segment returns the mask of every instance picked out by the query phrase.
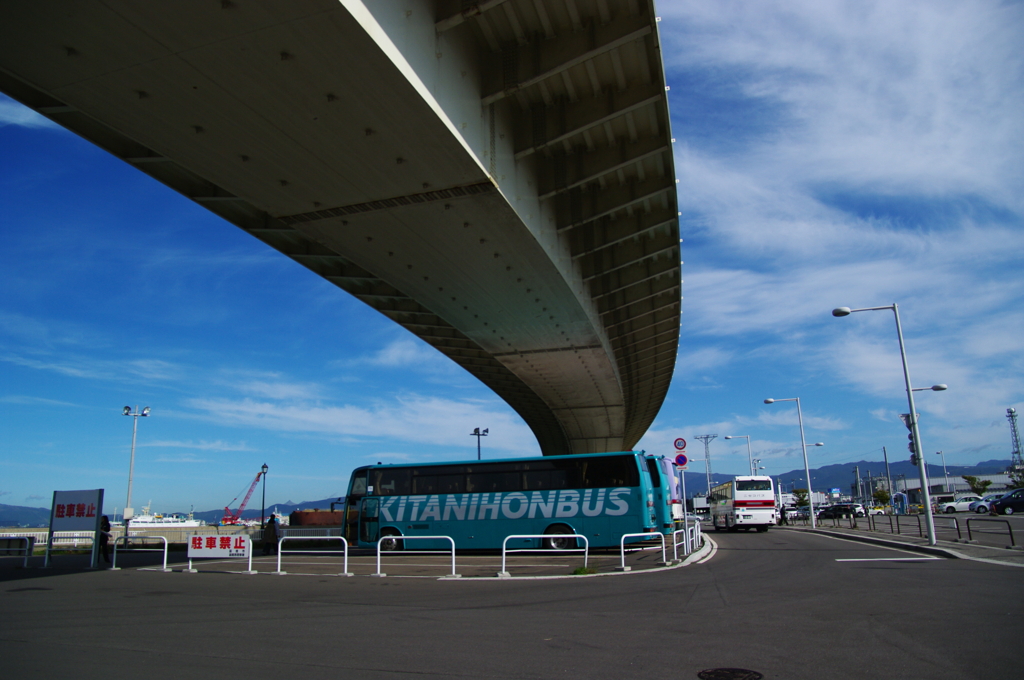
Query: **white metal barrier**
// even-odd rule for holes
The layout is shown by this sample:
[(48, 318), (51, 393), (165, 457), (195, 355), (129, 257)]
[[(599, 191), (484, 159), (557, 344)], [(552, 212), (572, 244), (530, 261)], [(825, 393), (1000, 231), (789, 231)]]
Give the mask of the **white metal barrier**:
[(693, 552), (700, 543), (701, 537), (701, 527), (699, 523), (694, 523), (694, 525), (672, 532), (674, 552), (674, 560), (678, 561), (678, 543), (677, 534), (685, 533), (683, 544), (684, 546), (684, 555), (688, 555)]
[(349, 577), (354, 575), (348, 571), (348, 544), (344, 537), (338, 536), (284, 536), (278, 540), (277, 563), (277, 571), (273, 573), (280, 575), (285, 575), (288, 573), (281, 570), (281, 557), (284, 552), (288, 552), (294, 554), (302, 553), (311, 554), (330, 554), (337, 551), (323, 550), (298, 550), (284, 551), (283, 546), (284, 542), (290, 540), (300, 540), (304, 541), (321, 540), (340, 540), (344, 546), (343, 572), (338, 575)]
[[(403, 541), (414, 540), (448, 540), (451, 544), (451, 573), (447, 576), (455, 578), (461, 577), (455, 570), (455, 540), (448, 536), (391, 536), (382, 536), (378, 541), (376, 550), (377, 566), (377, 572), (370, 576), (383, 577), (387, 575), (381, 571), (381, 545), (384, 540), (399, 540)], [(425, 551), (416, 551), (416, 554), (437, 554), (446, 553), (449, 551)]]
[(18, 541), (24, 543), (24, 547), (16, 548), (9, 545), (2, 548), (4, 556), (10, 554), (10, 551), (17, 551), (24, 555), (23, 568), (28, 568), (28, 558), (33, 554), (35, 540), (34, 536), (11, 536), (0, 536), (0, 540), (7, 541)]
[[(168, 541), (166, 537), (162, 536), (119, 536), (114, 539), (114, 546), (113, 559), (111, 569), (116, 570), (121, 569), (116, 566), (118, 547), (117, 549), (118, 542), (125, 541), (125, 547), (122, 552), (128, 551), (135, 552), (160, 552), (161, 548), (133, 548), (129, 547), (128, 542), (130, 540), (134, 542), (158, 539), (163, 542), (163, 567), (159, 571), (168, 572), (172, 571), (167, 567), (168, 555)], [(145, 568), (148, 570), (153, 570), (153, 568)]]
[[(584, 568), (586, 568), (589, 554), (589, 541), (584, 535), (578, 534), (537, 534), (535, 535), (509, 535), (504, 539), (502, 547), (502, 561), (501, 570), (496, 576), (506, 578), (511, 576), (506, 567), (506, 553), (533, 552), (584, 552)], [(549, 539), (554, 537), (563, 538), (575, 538), (582, 539), (585, 544), (585, 548), (530, 548), (514, 549), (508, 550), (506, 547), (508, 541), (512, 539)]]
[(620, 552), (621, 562), (619, 571), (628, 571), (632, 568), (625, 566), (625, 539), (631, 537), (642, 537), (650, 540), (656, 537), (660, 539), (663, 554), (662, 563), (667, 564), (667, 548), (664, 534), (647, 532), (645, 533), (631, 533), (622, 535), (620, 542)]

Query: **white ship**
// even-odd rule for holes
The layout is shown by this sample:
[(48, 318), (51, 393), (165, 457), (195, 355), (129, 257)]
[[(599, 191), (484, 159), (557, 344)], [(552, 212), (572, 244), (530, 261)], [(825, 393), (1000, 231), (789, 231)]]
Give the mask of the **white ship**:
[[(191, 528), (205, 526), (205, 521), (194, 519), (192, 511), (187, 516), (181, 513), (159, 514), (151, 514), (151, 505), (147, 505), (142, 508), (142, 514), (133, 516), (129, 521), (131, 529), (138, 529)], [(123, 526), (123, 522), (115, 522), (112, 526)]]

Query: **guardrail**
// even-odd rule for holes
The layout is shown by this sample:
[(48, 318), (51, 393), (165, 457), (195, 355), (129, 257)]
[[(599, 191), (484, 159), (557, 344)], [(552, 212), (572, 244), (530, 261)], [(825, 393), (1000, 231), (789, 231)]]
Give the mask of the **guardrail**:
[(28, 568), (28, 560), (34, 550), (35, 540), (33, 536), (0, 536), (0, 541), (16, 541), (24, 543), (24, 547), (16, 548), (8, 544), (1, 548), (3, 555), (10, 555), (12, 551), (16, 551), (24, 556), (23, 564), (23, 568)]
[(312, 541), (319, 540), (323, 541), (340, 540), (344, 546), (343, 556), (343, 572), (337, 575), (349, 577), (354, 575), (348, 571), (348, 552), (349, 546), (345, 538), (340, 536), (284, 536), (278, 540), (277, 563), (277, 571), (272, 573), (278, 575), (285, 575), (288, 573), (281, 570), (281, 557), (284, 552), (295, 554), (303, 553), (308, 554), (330, 554), (337, 551), (323, 550), (296, 550), (284, 551), (283, 546), (284, 542), (289, 540)]
[(663, 556), (662, 563), (667, 565), (667, 550), (666, 546), (665, 535), (660, 533), (655, 533), (648, 532), (644, 533), (633, 533), (621, 535), (620, 543), (620, 556), (621, 560), (620, 567), (616, 570), (623, 571), (628, 571), (632, 568), (625, 565), (625, 539), (631, 537), (643, 537), (649, 540), (658, 537), (661, 542)]
[[(584, 552), (584, 568), (587, 567), (589, 552), (589, 541), (583, 534), (537, 534), (535, 535), (510, 535), (505, 538), (502, 545), (502, 559), (501, 570), (496, 576), (509, 579), (511, 575), (506, 568), (506, 553), (533, 552)], [(582, 539), (585, 545), (585, 548), (537, 548), (507, 549), (507, 542), (512, 539), (548, 539), (554, 536), (561, 538), (573, 538)]]
[[(142, 541), (158, 539), (163, 542), (163, 567), (159, 571), (168, 572), (172, 571), (167, 567), (168, 555), (168, 541), (166, 537), (162, 536), (119, 536), (114, 539), (114, 549), (111, 570), (119, 570), (120, 568), (116, 566), (118, 549), (118, 542), (125, 541), (125, 547), (121, 552), (161, 552), (160, 548), (129, 548), (128, 541)], [(145, 568), (148, 570), (156, 570), (152, 568)]]
[[(375, 577), (384, 577), (387, 575), (381, 571), (381, 545), (384, 540), (399, 540), (403, 541), (414, 540), (448, 540), (451, 544), (451, 572), (447, 577), (457, 578), (462, 576), (455, 571), (455, 540), (448, 536), (390, 536), (382, 536), (377, 542), (376, 553), (377, 563), (377, 572), (371, 575)], [(418, 554), (439, 554), (446, 553), (449, 551), (440, 551), (424, 550), (415, 552)]]
[(973, 541), (971, 529), (971, 522), (990, 523), (1005, 523), (1007, 527), (1011, 541), (1011, 545), (1006, 547), (1013, 549), (1018, 549), (1015, 542), (1013, 532), (1012, 526), (1008, 520), (1000, 519), (974, 518), (967, 518), (966, 522), (969, 542)]

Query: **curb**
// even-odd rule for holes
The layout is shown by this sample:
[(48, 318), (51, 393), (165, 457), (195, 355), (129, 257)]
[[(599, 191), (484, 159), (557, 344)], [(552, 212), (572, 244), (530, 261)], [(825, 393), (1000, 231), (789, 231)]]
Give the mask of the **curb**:
[(860, 542), (894, 548), (952, 559), (965, 559), (964, 555), (948, 549), (936, 546), (924, 546), (870, 536), (842, 533), (819, 529), (792, 529), (798, 531), (802, 531)]

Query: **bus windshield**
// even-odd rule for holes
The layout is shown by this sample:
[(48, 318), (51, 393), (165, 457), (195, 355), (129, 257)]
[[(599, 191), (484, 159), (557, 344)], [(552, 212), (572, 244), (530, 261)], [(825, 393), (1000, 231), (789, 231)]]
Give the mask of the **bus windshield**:
[(736, 491), (768, 491), (772, 490), (772, 485), (771, 480), (766, 479), (764, 480), (736, 480)]

